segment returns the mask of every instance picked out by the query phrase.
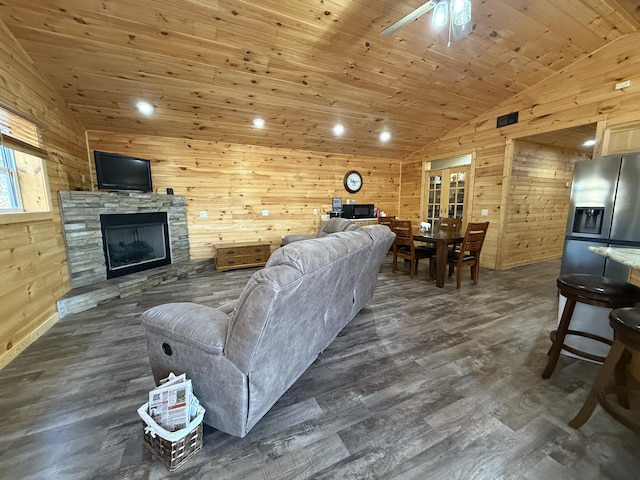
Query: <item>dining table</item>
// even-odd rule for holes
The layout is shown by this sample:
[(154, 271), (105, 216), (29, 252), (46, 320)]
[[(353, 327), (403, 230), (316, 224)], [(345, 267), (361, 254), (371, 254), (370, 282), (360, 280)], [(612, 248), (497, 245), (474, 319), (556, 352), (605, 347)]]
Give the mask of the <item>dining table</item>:
[(428, 231), (413, 235), (414, 241), (434, 244), (436, 252), (436, 286), (440, 288), (444, 288), (446, 274), (448, 250), (449, 245), (461, 244), (465, 236), (459, 232), (454, 232), (441, 230), (435, 228)]

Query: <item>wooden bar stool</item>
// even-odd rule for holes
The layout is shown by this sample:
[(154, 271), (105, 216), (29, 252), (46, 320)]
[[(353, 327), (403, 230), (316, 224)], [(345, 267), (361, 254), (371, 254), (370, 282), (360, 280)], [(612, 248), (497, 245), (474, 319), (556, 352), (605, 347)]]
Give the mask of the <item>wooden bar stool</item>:
[(612, 347), (580, 411), (568, 424), (575, 429), (580, 428), (591, 416), (598, 401), (605, 411), (621, 423), (636, 432), (640, 434), (640, 423), (632, 420), (619, 411), (619, 409), (610, 404), (605, 395), (613, 391), (606, 387), (615, 370), (616, 384), (615, 391), (618, 395), (618, 401), (622, 407), (629, 408), (626, 387), (626, 362), (623, 354), (628, 352), (627, 347), (640, 352), (640, 308), (620, 308), (612, 311), (609, 316), (610, 324), (614, 331), (614, 339)]
[(595, 306), (613, 309), (632, 306), (640, 300), (640, 288), (629, 283), (595, 275), (579, 274), (566, 274), (558, 277), (557, 284), (561, 294), (567, 299), (557, 330), (552, 331), (550, 336), (553, 343), (548, 353), (549, 357), (548, 362), (542, 374), (545, 379), (550, 377), (555, 368), (562, 350), (567, 351), (583, 358), (602, 363), (605, 357), (583, 351), (565, 344), (565, 338), (567, 334), (584, 337), (604, 343), (612, 346), (612, 341), (601, 336), (588, 332), (569, 329), (576, 303), (583, 303)]

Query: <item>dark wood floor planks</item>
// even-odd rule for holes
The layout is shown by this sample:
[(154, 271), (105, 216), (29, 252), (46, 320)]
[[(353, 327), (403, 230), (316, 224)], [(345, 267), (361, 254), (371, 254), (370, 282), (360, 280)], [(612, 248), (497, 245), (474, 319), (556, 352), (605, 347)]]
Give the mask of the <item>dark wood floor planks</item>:
[(557, 313), (555, 280), (560, 265), (555, 261), (504, 271), (482, 270), (478, 286), (473, 286), (466, 275), (459, 291), (451, 279), (442, 290), (426, 279), (426, 261), (413, 280), (405, 269), (392, 274), (389, 258), (382, 267), (374, 300), (351, 322), (322, 355), (243, 440), (205, 427), (204, 449), (172, 475), (142, 447), (141, 424), (136, 412), (153, 386), (139, 314), (152, 305), (173, 301), (194, 301), (214, 306), (235, 299), (254, 270), (202, 273), (63, 319), (0, 372), (0, 477), (27, 479), (142, 479), (173, 478), (232, 479), (373, 478), (406, 479), (627, 479), (640, 477), (640, 438), (598, 409), (590, 421), (577, 432), (566, 424), (578, 411), (599, 367), (563, 357), (551, 380), (540, 379)]

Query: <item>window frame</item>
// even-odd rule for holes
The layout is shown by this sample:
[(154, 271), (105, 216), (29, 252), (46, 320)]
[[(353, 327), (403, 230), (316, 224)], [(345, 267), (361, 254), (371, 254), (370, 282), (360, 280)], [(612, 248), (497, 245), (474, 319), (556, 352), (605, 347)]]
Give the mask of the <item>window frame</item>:
[(8, 208), (4, 208), (0, 207), (0, 213), (23, 213), (24, 211), (20, 189), (17, 169), (13, 150), (0, 144), (0, 176), (6, 175), (7, 181), (8, 193), (10, 205), (16, 205)]
[[(16, 204), (8, 208), (0, 208), (0, 224), (6, 224), (49, 219), (53, 218), (53, 208), (49, 183), (46, 166), (48, 153), (42, 146), (40, 125), (0, 104), (0, 154), (3, 158), (0, 162), (0, 172), (6, 176), (10, 190), (9, 197), (14, 196)], [(22, 180), (38, 182), (35, 185), (35, 195), (28, 197), (29, 203), (25, 199), (26, 192), (20, 190)], [(35, 167), (40, 170), (36, 175), (24, 172), (25, 168)], [(12, 136), (12, 126), (15, 126), (16, 137)], [(7, 152), (11, 152), (9, 161)], [(34, 162), (37, 158), (39, 165)]]

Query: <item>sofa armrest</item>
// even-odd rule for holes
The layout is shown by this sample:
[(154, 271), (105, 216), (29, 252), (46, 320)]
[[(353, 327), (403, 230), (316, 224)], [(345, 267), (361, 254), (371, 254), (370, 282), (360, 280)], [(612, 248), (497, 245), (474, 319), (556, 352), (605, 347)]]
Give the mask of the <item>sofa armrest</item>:
[(192, 303), (169, 303), (156, 306), (144, 312), (141, 319), (144, 326), (149, 331), (216, 355), (222, 355), (224, 352), (228, 327), (230, 320), (230, 315), (220, 310), (206, 306)]

